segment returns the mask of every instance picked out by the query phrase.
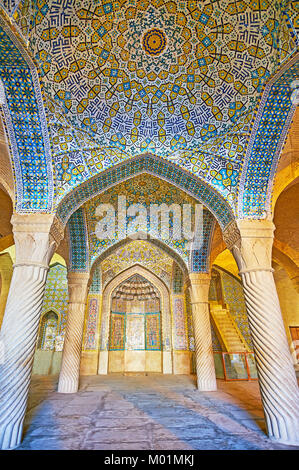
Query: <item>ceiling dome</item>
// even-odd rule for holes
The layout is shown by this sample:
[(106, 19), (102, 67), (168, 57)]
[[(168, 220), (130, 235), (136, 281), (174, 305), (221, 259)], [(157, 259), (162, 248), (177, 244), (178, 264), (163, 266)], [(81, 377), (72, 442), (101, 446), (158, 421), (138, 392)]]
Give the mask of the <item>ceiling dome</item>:
[[(21, 1), (5, 3), (5, 8), (16, 28), (21, 32), (35, 63), (28, 56), (23, 65), (29, 78), (36, 65), (39, 76), (32, 79), (31, 92), (13, 65), (9, 71), (2, 71), (2, 78), (8, 86), (9, 106), (13, 114), (22, 108), (22, 102), (16, 98), (16, 90), (24, 94), (38, 93), (37, 101), (31, 105), (34, 123), (37, 118), (34, 106), (43, 104), (39, 131), (32, 135), (36, 169), (47, 167), (48, 173), (34, 178), (43, 186), (21, 188), (22, 207), (46, 208), (46, 189), (50, 191), (54, 206), (76, 187), (102, 172), (134, 157), (155, 157), (168, 160), (167, 164), (175, 164), (220, 194), (238, 215), (265, 216), (269, 207), (270, 179), (276, 164), (294, 109), (292, 95), (298, 74), (296, 55), (298, 48), (298, 14), (295, 2), (279, 2), (247, 0), (198, 1), (130, 0), (73, 0), (65, 3), (54, 0)], [(29, 139), (26, 127), (16, 117), (11, 138), (16, 134), (18, 149), (13, 157), (18, 161), (20, 150), (25, 172), (28, 158), (22, 144)], [(12, 57), (13, 44), (6, 32), (2, 37), (2, 47), (7, 57)], [(40, 80), (42, 88), (37, 93), (34, 84)], [(32, 202), (31, 193), (36, 192), (38, 203)], [(20, 175), (20, 186), (25, 186), (26, 178)], [(46, 188), (46, 175), (53, 179)], [(19, 51), (14, 51), (15, 57), (21, 58)]]
[[(249, 131), (250, 114), (257, 102), (263, 84), (277, 68), (281, 59), (290, 52), (289, 38), (280, 37), (280, 60), (275, 38), (275, 7), (267, 0), (258, 3), (226, 0), (215, 2), (144, 0), (111, 2), (105, 0), (98, 2), (74, 0), (69, 6), (40, 2), (39, 11), (35, 16), (35, 26), (30, 33), (29, 41), (32, 52), (40, 67), (46, 93), (72, 124), (88, 131), (99, 144), (116, 147), (132, 154), (147, 150), (163, 156), (187, 149), (195, 150), (206, 144), (205, 152), (213, 151), (226, 157), (238, 159), (244, 149), (244, 134)], [(72, 148), (65, 139), (57, 137), (55, 142), (61, 151)], [(223, 135), (229, 131), (235, 134), (233, 144), (225, 145)], [(254, 20), (259, 14), (259, 24)], [(214, 139), (222, 137), (216, 144)], [(238, 121), (238, 130), (234, 127)]]

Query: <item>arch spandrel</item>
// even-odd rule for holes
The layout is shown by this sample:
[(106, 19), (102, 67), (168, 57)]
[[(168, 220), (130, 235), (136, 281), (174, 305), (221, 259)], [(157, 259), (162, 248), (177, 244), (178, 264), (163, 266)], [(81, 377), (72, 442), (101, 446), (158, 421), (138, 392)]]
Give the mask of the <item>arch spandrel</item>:
[[(210, 241), (213, 231), (215, 219), (211, 212), (196, 199), (181, 189), (155, 176), (143, 173), (134, 176), (113, 186), (90, 199), (77, 209), (69, 219), (68, 224), (70, 230), (71, 250), (75, 255), (70, 257), (72, 262), (78, 259), (77, 269), (86, 270), (87, 262), (91, 268), (98, 257), (104, 256), (126, 239), (153, 240), (154, 244), (159, 245), (158, 239), (163, 250), (172, 254), (184, 270), (189, 269), (194, 272), (201, 271), (208, 271), (208, 261), (210, 249)], [(172, 211), (174, 207), (178, 209), (180, 231), (180, 235), (173, 233), (174, 219), (167, 214), (168, 220), (168, 234), (159, 225), (157, 234), (151, 222), (150, 210), (152, 206), (167, 208)], [(133, 233), (129, 227), (131, 224), (128, 209), (136, 203), (142, 206), (146, 213), (146, 228), (140, 229), (140, 225), (137, 227), (133, 226)], [(103, 204), (108, 205), (114, 215), (105, 216), (105, 224), (108, 220), (111, 225), (113, 236), (110, 231), (100, 237), (98, 223), (101, 217), (99, 210)], [(201, 245), (196, 246), (188, 238), (188, 230), (194, 231), (196, 225), (199, 230), (196, 236)], [(185, 212), (189, 208), (191, 217), (189, 229), (185, 217)], [(120, 213), (125, 214), (124, 225), (119, 225), (119, 217)], [(82, 241), (89, 240), (87, 245)], [(84, 252), (84, 246), (89, 247)], [(188, 221), (190, 216), (186, 215)]]
[[(148, 244), (158, 248), (164, 252), (178, 264), (182, 270), (186, 277), (188, 273), (188, 268), (186, 264), (182, 258), (178, 254), (162, 241), (154, 238), (150, 238), (142, 241)], [(90, 268), (91, 276), (96, 268), (100, 266), (103, 261), (120, 248), (122, 248), (135, 241), (129, 238), (125, 238), (127, 239), (121, 240), (110, 246), (102, 253), (101, 253), (97, 259), (95, 259)]]

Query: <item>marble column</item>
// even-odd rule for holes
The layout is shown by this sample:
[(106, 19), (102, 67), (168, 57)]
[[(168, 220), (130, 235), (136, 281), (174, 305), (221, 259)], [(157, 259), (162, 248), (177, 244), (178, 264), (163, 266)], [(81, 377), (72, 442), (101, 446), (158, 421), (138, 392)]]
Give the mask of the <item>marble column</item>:
[(44, 214), (15, 214), (12, 218), (13, 231), (16, 251), (16, 261), (13, 268), (13, 273), (0, 335), (1, 354), (0, 365), (0, 449), (13, 449), (20, 444), (30, 382), (35, 348), (46, 280), (50, 261), (56, 248), (63, 236), (63, 228), (54, 215)]
[(192, 308), (193, 327), (194, 333), (197, 380), (197, 386), (200, 391), (213, 391), (217, 390), (216, 377), (212, 345), (211, 328), (208, 297), (210, 282), (210, 274), (204, 273), (189, 273), (190, 285), (190, 292)]
[(68, 277), (69, 300), (68, 305), (68, 312), (61, 368), (59, 379), (58, 390), (59, 393), (74, 393), (78, 391), (79, 382), (80, 364), (82, 345), (85, 311), (88, 289), (89, 273), (69, 272)]
[(293, 445), (299, 445), (299, 391), (285, 329), (282, 317), (271, 265), (273, 240), (275, 227), (271, 221), (265, 220), (236, 220), (223, 233), (227, 246), (232, 252), (237, 263), (242, 280), (247, 311), (254, 349), (261, 394), (269, 438), (282, 443)]

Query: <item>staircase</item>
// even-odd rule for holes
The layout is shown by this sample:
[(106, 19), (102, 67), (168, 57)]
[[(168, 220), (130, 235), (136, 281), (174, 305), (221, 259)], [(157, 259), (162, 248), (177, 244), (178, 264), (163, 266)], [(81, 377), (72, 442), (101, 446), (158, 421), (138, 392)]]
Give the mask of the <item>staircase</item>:
[(220, 341), (222, 347), (224, 351), (231, 352), (244, 352), (251, 351), (245, 340), (242, 334), (236, 324), (227, 307), (220, 304), (216, 302), (210, 302), (210, 311), (213, 323), (218, 337)]

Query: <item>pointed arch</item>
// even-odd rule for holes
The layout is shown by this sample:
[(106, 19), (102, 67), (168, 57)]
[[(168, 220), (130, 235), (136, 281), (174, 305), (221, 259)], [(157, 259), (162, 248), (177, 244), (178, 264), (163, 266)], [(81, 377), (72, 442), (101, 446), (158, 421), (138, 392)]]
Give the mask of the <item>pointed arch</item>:
[(232, 209), (228, 202), (214, 189), (197, 177), (182, 169), (177, 165), (159, 157), (148, 154), (143, 154), (125, 161), (96, 175), (75, 188), (62, 199), (57, 208), (57, 215), (65, 225), (73, 212), (90, 199), (121, 182), (132, 178), (137, 175), (146, 173), (160, 178), (178, 187), (193, 197), (207, 207), (219, 223), (222, 228), (225, 228), (234, 218)]
[(98, 371), (99, 374), (107, 374), (108, 370), (108, 347), (110, 324), (110, 311), (111, 299), (113, 292), (117, 286), (135, 274), (139, 274), (154, 285), (160, 294), (161, 302), (162, 332), (162, 339), (163, 349), (162, 351), (163, 373), (172, 373), (172, 369), (173, 371), (171, 352), (172, 348), (172, 332), (170, 301), (169, 291), (166, 285), (158, 276), (139, 264), (137, 262), (135, 265), (121, 272), (108, 282), (103, 292), (102, 303), (101, 331), (100, 340), (99, 364)]
[(69, 263), (71, 271), (86, 272), (89, 270), (89, 255), (88, 232), (85, 212), (81, 206), (77, 211), (73, 213), (68, 222), (69, 246)]
[[(38, 338), (38, 349), (46, 349), (55, 350), (55, 340), (59, 327), (60, 320), (60, 316), (55, 309), (51, 308), (44, 313), (43, 314), (40, 321), (40, 326)], [(48, 345), (46, 344), (48, 341)]]
[[(157, 247), (163, 251), (168, 255), (179, 265), (183, 272), (186, 277), (188, 274), (188, 268), (185, 262), (180, 255), (165, 243), (161, 240), (153, 238), (147, 238), (149, 239), (143, 240)], [(90, 268), (91, 276), (92, 278), (93, 273), (97, 266), (116, 250), (134, 241), (134, 240), (128, 237), (125, 240), (121, 240), (110, 246), (95, 259)], [(140, 235), (139, 231), (136, 235)]]
[(279, 70), (266, 85), (252, 126), (240, 180), (237, 213), (237, 218), (251, 218), (260, 219), (270, 215), (271, 207), (271, 197), (274, 179), (280, 154), (290, 127), (293, 116), (297, 106), (299, 66), (299, 52)]

